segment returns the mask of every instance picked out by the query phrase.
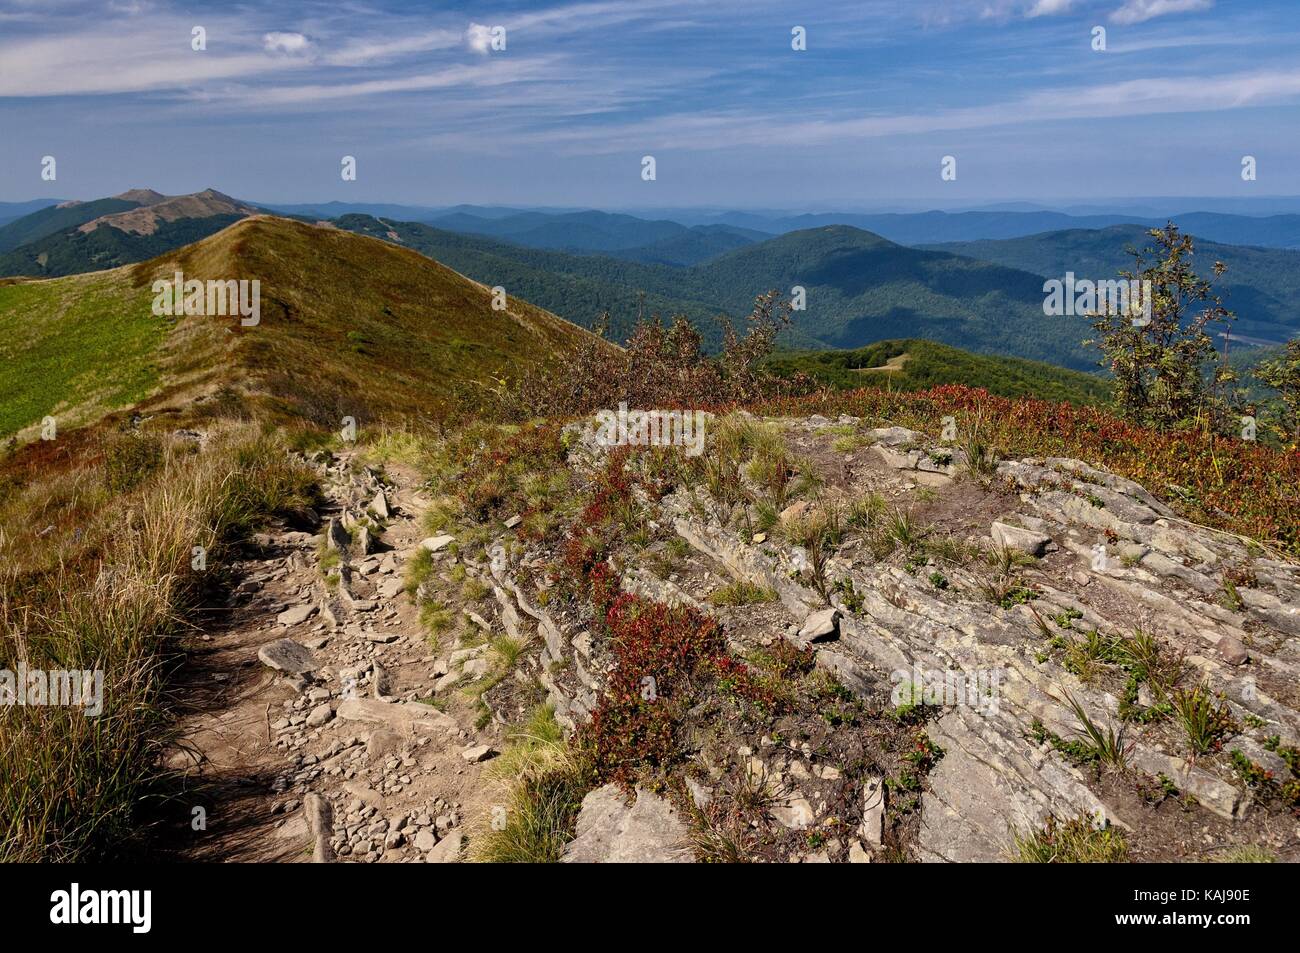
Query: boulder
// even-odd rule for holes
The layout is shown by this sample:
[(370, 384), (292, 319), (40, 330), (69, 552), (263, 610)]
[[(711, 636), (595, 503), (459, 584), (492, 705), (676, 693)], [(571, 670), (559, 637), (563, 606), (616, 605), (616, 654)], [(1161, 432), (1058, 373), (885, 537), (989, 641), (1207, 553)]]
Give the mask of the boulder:
[(836, 640), (839, 636), (839, 627), (840, 613), (838, 609), (831, 607), (809, 614), (806, 618), (799, 631), (799, 639), (809, 642), (822, 642)]
[(774, 819), (783, 826), (795, 830), (803, 830), (812, 826), (815, 822), (816, 816), (812, 805), (802, 793), (795, 791), (770, 809)]
[(330, 704), (325, 702), (312, 709), (307, 718), (305, 723), (307, 727), (320, 727), (326, 724), (334, 718), (334, 713)]
[(281, 639), (262, 646), (258, 652), (258, 658), (266, 665), (273, 669), (293, 675), (304, 675), (315, 671), (320, 667), (313, 653), (303, 645), (288, 639)]
[(468, 763), (480, 763), (488, 760), (496, 756), (499, 753), (489, 745), (477, 745), (464, 749), (461, 753), (462, 758)]
[(325, 535), (327, 548), (346, 552), (350, 539), (347, 532), (337, 519), (330, 518)]
[(451, 863), (459, 860), (464, 841), (464, 836), (459, 830), (453, 830), (444, 836), (429, 852), (426, 857), (426, 861), (430, 863)]
[(313, 604), (291, 607), (277, 615), (277, 623), (288, 627), (300, 624), (313, 616), (318, 611), (318, 607)]
[(459, 729), (455, 719), (430, 706), (417, 703), (402, 704), (371, 699), (348, 699), (341, 703), (337, 712), (338, 717), (344, 720), (353, 720), (380, 727), (386, 727), (399, 732), (439, 730), (454, 732)]
[(634, 804), (629, 805), (616, 785), (606, 785), (586, 794), (577, 821), (575, 838), (565, 849), (560, 861), (567, 863), (677, 863), (694, 862), (689, 847), (689, 831), (668, 801), (643, 789), (637, 788)]
[(310, 792), (305, 796), (303, 804), (303, 813), (314, 841), (313, 856), (313, 863), (329, 863), (335, 861), (335, 854), (330, 842), (333, 827), (332, 816), (332, 809), (328, 801), (315, 792)]
[(1052, 542), (1051, 537), (1043, 533), (1030, 530), (995, 520), (991, 526), (991, 536), (996, 545), (1019, 550), (1032, 556), (1042, 556)]
[(883, 843), (883, 838), (885, 811), (885, 787), (882, 777), (867, 778), (864, 784), (864, 809), (863, 820), (858, 831), (865, 843), (872, 847), (880, 847)]
[(1242, 641), (1232, 636), (1223, 636), (1217, 644), (1217, 649), (1220, 656), (1226, 663), (1236, 666), (1245, 664), (1249, 659), (1249, 653)]
[(450, 544), (455, 541), (455, 536), (448, 534), (442, 534), (437, 536), (426, 538), (421, 543), (421, 547), (430, 552), (438, 552)]

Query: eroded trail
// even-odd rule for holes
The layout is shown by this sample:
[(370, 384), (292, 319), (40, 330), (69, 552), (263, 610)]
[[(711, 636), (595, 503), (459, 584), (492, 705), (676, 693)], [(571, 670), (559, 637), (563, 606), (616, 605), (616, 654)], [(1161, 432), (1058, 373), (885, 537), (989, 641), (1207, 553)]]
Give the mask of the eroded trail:
[(168, 809), (162, 839), (179, 858), (200, 861), (295, 862), (334, 859), (370, 862), (453, 861), (463, 854), (467, 821), (484, 813), (489, 785), (481, 779), (482, 763), (492, 757), (491, 738), (479, 736), (472, 698), (444, 690), (437, 705), (427, 704), (446, 669), (403, 586), (403, 569), (421, 547), (420, 515), (427, 504), (416, 491), (414, 475), (397, 468), (382, 475), (347, 456), (320, 456), (321, 483), (328, 499), (318, 535), (279, 527), (255, 537), (255, 551), (234, 569), (237, 584), (221, 621), (192, 638), (176, 695), (181, 700), (180, 743), (168, 762), (185, 773), (185, 792)]

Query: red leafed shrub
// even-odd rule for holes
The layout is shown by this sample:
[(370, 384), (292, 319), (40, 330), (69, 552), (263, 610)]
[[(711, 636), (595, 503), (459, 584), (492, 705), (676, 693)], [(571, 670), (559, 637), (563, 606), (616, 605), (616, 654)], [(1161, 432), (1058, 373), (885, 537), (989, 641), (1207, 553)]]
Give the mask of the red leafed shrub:
[(668, 697), (693, 675), (701, 662), (712, 661), (726, 653), (725, 639), (719, 623), (689, 607), (673, 607), (648, 601), (634, 594), (623, 594), (612, 604), (607, 615), (610, 643), (618, 665), (609, 682), (609, 693), (616, 697), (631, 695), (640, 696), (646, 687), (645, 677), (654, 678), (653, 690), (658, 696)]
[(450, 490), (476, 519), (482, 520), (500, 511), (522, 509), (526, 499), (520, 488), (521, 477), (548, 461), (562, 464), (565, 452), (558, 423), (530, 424), (514, 431), (483, 425), (472, 425), (457, 433), (446, 445)]
[(560, 559), (563, 579), (570, 592), (593, 602), (598, 620), (602, 617), (620, 590), (618, 575), (606, 560), (615, 543), (619, 528), (612, 518), (616, 508), (630, 500), (636, 475), (628, 469), (629, 448), (619, 448), (606, 459), (605, 466), (596, 476), (589, 500), (561, 546)]
[(590, 599), (598, 616), (604, 617), (621, 593), (621, 582), (620, 573), (606, 560), (594, 566), (588, 576)]
[(580, 741), (590, 754), (598, 778), (630, 784), (638, 767), (659, 766), (671, 761), (676, 751), (675, 727), (682, 701), (688, 699), (696, 679), (714, 674), (719, 660), (726, 657), (725, 638), (717, 622), (688, 607), (674, 608), (627, 593), (616, 598), (607, 613), (608, 644), (616, 662), (605, 693), (590, 721), (580, 731)]

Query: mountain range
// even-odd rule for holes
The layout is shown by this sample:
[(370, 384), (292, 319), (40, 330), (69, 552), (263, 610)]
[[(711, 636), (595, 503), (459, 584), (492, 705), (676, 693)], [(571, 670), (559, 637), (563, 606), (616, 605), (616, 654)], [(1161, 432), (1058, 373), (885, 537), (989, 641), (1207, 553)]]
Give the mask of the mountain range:
[[(1109, 278), (1131, 262), (1124, 248), (1143, 242), (1146, 223), (1110, 224), (1006, 237), (1005, 232), (1079, 217), (1048, 210), (979, 210), (966, 212), (764, 218), (743, 212), (724, 217), (738, 221), (694, 224), (593, 211), (547, 211), (463, 206), (448, 210), (416, 209), (433, 223), (346, 212), (342, 203), (269, 209), (210, 190), (177, 197), (140, 188), (101, 200), (50, 204), (0, 226), (0, 276), (57, 277), (110, 269), (155, 258), (215, 234), (239, 220), (276, 211), (401, 246), (588, 329), (608, 313), (613, 340), (624, 340), (639, 316), (684, 314), (699, 326), (710, 349), (721, 345), (720, 315), (735, 322), (748, 314), (757, 295), (775, 289), (787, 295), (802, 287), (805, 305), (781, 340), (791, 350), (854, 349), (883, 340), (921, 337), (978, 353), (1042, 361), (1077, 370), (1095, 370), (1095, 356), (1081, 345), (1091, 330), (1082, 318), (1045, 318), (1042, 309), (1044, 280), (1072, 271), (1082, 277)], [(1249, 342), (1279, 344), (1294, 335), (1300, 323), (1300, 251), (1209, 241), (1195, 229), (1234, 230), (1251, 239), (1285, 240), (1289, 215), (1255, 218), (1217, 213), (1190, 213), (1201, 257), (1229, 266), (1219, 286), (1239, 316), (1237, 331)], [(859, 226), (867, 222), (911, 240), (935, 234), (980, 238), (912, 246)], [(809, 226), (773, 234), (764, 229)]]

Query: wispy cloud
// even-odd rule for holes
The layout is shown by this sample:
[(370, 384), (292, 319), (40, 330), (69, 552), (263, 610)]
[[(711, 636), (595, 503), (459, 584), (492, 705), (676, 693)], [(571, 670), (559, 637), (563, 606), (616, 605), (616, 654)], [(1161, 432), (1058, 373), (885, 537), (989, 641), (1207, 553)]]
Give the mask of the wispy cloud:
[(1112, 13), (1110, 19), (1114, 22), (1122, 24), (1132, 24), (1144, 22), (1165, 15), (1205, 10), (1214, 6), (1214, 0), (1127, 0), (1124, 4)]
[[(1300, 148), (1300, 134), (1280, 118), (1300, 97), (1300, 37), (1284, 17), (1292, 0), (1257, 0), (1248, 7), (1193, 0), (829, 0), (793, 7), (785, 0), (509, 0), (497, 8), (456, 2), (420, 7), (407, 0), (287, 0), (274, 7), (205, 7), (198, 13), (167, 0), (0, 0), (0, 172), (27, 161), (21, 149), (74, 150), (79, 142), (112, 143), (94, 157), (134, 168), (192, 168), (209, 157), (171, 154), (152, 145), (179, 126), (240, 150), (260, 171), (336, 166), (337, 147), (388, 156), (397, 170), (458, 170), (459, 182), (485, 182), (493, 175), (524, 183), (572, 175), (574, 193), (598, 186), (591, 174), (651, 152), (674, 153), (656, 189), (689, 177), (724, 191), (759, 163), (784, 176), (853, 194), (872, 186), (862, 171), (934, 147), (967, 155), (987, 145), (991, 175), (1023, 167), (1092, 176), (1098, 155), (1119, 166), (1160, 168), (1162, 177), (1188, 165), (1188, 138), (1213, 136), (1226, 147), (1291, 154)], [(1090, 49), (1091, 27), (1112, 22), (1108, 53)], [(1214, 9), (1216, 30), (1193, 29), (1195, 13)], [(793, 25), (807, 27), (808, 50), (791, 50)], [(191, 29), (205, 27), (207, 50), (191, 50)], [(492, 29), (506, 29), (508, 49), (493, 49)], [(1104, 150), (1117, 136), (1131, 152)], [(60, 160), (61, 179), (78, 165)]]

